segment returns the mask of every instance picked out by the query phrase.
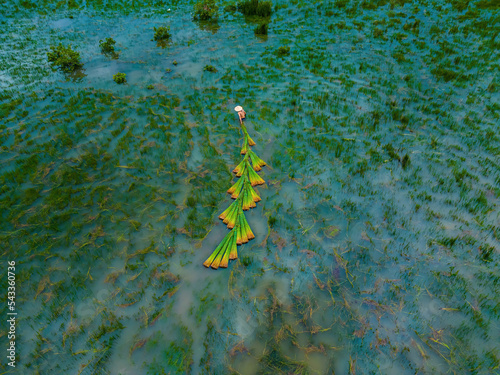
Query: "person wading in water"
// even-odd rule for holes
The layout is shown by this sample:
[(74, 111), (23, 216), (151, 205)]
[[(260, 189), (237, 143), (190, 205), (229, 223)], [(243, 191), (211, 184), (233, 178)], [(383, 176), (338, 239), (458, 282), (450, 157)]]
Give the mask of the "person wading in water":
[(240, 122), (240, 124), (243, 124), (243, 121), (246, 117), (246, 113), (241, 106), (236, 106), (235, 109), (238, 113), (239, 118)]

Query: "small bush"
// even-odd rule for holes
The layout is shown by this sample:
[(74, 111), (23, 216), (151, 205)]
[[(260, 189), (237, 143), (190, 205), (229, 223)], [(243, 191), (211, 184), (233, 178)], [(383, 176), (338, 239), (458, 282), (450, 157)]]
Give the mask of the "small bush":
[(53, 66), (57, 66), (63, 71), (69, 73), (83, 66), (83, 63), (80, 62), (80, 56), (79, 52), (72, 50), (71, 45), (65, 48), (61, 43), (56, 47), (51, 45), (51, 52), (47, 52), (48, 61), (51, 62)]
[(265, 23), (256, 27), (254, 31), (255, 35), (267, 35), (268, 33), (268, 24), (265, 24)]
[(111, 53), (115, 52), (114, 47), (114, 46), (116, 43), (116, 41), (111, 38), (106, 38), (106, 40), (101, 40), (99, 41), (99, 45), (101, 49), (102, 53)]
[(278, 48), (277, 52), (278, 56), (286, 56), (290, 54), (290, 47), (288, 46), (282, 46)]
[(206, 71), (213, 72), (217, 72), (217, 70), (214, 66), (210, 65), (206, 65), (203, 70)]
[(272, 13), (272, 5), (271, 1), (248, 0), (243, 2), (238, 3), (237, 8), (240, 12), (246, 16), (270, 17)]
[(154, 41), (164, 41), (168, 39), (172, 36), (170, 33), (170, 28), (169, 26), (165, 27), (162, 26), (157, 29), (156, 27), (154, 28), (155, 32), (154, 37)]
[(113, 74), (113, 79), (116, 83), (121, 84), (126, 83), (126, 74), (124, 73), (118, 73), (114, 75)]
[(194, 6), (194, 14), (193, 19), (203, 21), (212, 20), (216, 20), (218, 17), (218, 7), (215, 3), (215, 0), (199, 0)]
[(230, 4), (226, 6), (225, 5), (224, 11), (227, 13), (232, 13), (236, 11), (237, 9), (237, 8), (234, 4)]

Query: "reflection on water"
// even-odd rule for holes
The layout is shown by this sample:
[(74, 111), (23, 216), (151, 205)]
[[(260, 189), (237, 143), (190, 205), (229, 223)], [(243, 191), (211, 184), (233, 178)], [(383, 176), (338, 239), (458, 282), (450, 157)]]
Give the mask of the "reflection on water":
[[(38, 9), (10, 1), (2, 18), (0, 85), (1, 258), (17, 260), (18, 367), (23, 373), (196, 374), (335, 374), (494, 373), (499, 367), (498, 263), (499, 259), (498, 212), (500, 181), (497, 122), (498, 81), (493, 68), (498, 54), (492, 26), (498, 10), (482, 1), (467, 4), (395, 4), (276, 2), (267, 39), (254, 36), (255, 23), (237, 13), (223, 14), (216, 24), (193, 23), (190, 4), (178, 1), (167, 8), (109, 3), (105, 11), (94, 1), (62, 9), (41, 2)], [(268, 184), (256, 188), (263, 201), (245, 215), (256, 238), (238, 249), (239, 258), (225, 270), (207, 270), (201, 265), (228, 231), (217, 217), (232, 201), (226, 191), (235, 180), (231, 171), (240, 160), (241, 139), (234, 105), (244, 106), (255, 152), (270, 165), (259, 172)], [(84, 68), (77, 80), (50, 69), (46, 52), (60, 42), (80, 51)], [(169, 25), (173, 36), (164, 48), (151, 40), (156, 26)], [(118, 58), (102, 55), (98, 40), (115, 38)], [(118, 72), (126, 73), (128, 85), (117, 85), (111, 77)], [(290, 56), (279, 56), (280, 46), (290, 46)], [(203, 72), (204, 65), (214, 65), (218, 73)]]

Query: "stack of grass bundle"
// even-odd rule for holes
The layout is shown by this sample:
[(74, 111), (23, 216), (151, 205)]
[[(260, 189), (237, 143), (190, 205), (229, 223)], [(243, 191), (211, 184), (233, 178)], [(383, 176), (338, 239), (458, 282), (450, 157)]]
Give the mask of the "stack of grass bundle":
[(260, 197), (253, 187), (262, 184), (266, 182), (255, 172), (260, 170), (267, 164), (254, 153), (250, 147), (256, 144), (249, 135), (244, 124), (241, 124), (244, 137), (241, 154), (245, 155), (243, 159), (236, 167), (233, 171), (239, 179), (227, 191), (234, 200), (231, 204), (219, 217), (227, 227), (231, 230), (224, 238), (211, 255), (203, 264), (206, 267), (210, 267), (217, 269), (220, 267), (226, 268), (230, 260), (237, 259), (237, 246), (248, 242), (255, 237), (246, 219), (243, 211), (256, 207), (256, 202), (261, 201)]

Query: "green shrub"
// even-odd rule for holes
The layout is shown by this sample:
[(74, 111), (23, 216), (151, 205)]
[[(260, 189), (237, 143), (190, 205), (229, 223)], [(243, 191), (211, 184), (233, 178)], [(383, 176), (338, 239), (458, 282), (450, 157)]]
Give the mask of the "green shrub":
[(224, 11), (227, 13), (232, 13), (236, 11), (237, 9), (237, 8), (234, 4), (230, 4), (224, 7)]
[(115, 52), (114, 48), (114, 44), (116, 44), (116, 41), (111, 38), (106, 38), (106, 40), (101, 40), (99, 41), (99, 45), (101, 48), (102, 53), (111, 53)]
[(205, 65), (204, 69), (202, 70), (212, 72), (217, 72), (217, 70), (214, 66), (210, 65)]
[(194, 6), (194, 14), (193, 19), (203, 21), (212, 20), (216, 20), (218, 17), (218, 7), (215, 3), (215, 0), (199, 0)]
[(162, 26), (157, 29), (156, 27), (154, 28), (155, 32), (154, 37), (154, 41), (164, 41), (170, 38), (171, 36), (170, 32), (170, 28), (169, 26), (165, 27)]
[(402, 165), (402, 168), (405, 169), (410, 165), (410, 162), (411, 164), (410, 158), (408, 154), (405, 154), (401, 161)]
[(254, 31), (255, 35), (267, 35), (268, 33), (268, 24), (266, 24), (264, 23), (256, 27)]
[(286, 56), (290, 54), (290, 47), (288, 46), (280, 46), (276, 52), (278, 56)]
[(272, 5), (271, 1), (247, 0), (246, 1), (238, 3), (237, 8), (240, 12), (246, 16), (270, 17), (272, 13)]
[(61, 42), (57, 47), (51, 45), (51, 52), (47, 52), (48, 60), (53, 66), (57, 66), (63, 71), (68, 73), (82, 67), (84, 65), (80, 61), (80, 53), (71, 49), (71, 45), (67, 47), (64, 47)]
[(126, 83), (126, 74), (124, 73), (118, 73), (114, 75), (113, 74), (113, 79), (116, 83), (121, 84)]

